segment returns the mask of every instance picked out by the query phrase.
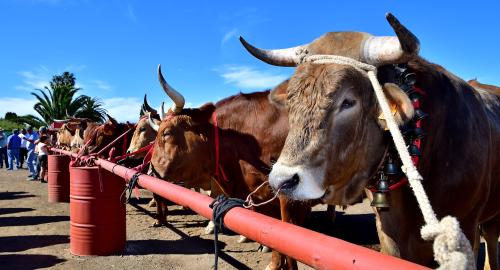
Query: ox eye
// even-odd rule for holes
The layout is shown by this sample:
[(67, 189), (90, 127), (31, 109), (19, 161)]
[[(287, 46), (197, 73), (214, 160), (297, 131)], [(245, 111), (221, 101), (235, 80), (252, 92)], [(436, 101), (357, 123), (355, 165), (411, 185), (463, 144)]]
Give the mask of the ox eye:
[(146, 127), (140, 127), (139, 131), (141, 132), (145, 132), (146, 131)]
[(355, 104), (356, 103), (355, 100), (345, 99), (342, 103), (340, 107), (340, 111), (353, 107)]

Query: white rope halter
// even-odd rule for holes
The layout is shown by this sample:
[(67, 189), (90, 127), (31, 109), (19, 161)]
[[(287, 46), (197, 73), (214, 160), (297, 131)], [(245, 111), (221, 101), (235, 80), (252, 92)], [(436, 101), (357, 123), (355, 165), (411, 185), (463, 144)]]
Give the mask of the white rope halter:
[(422, 177), (413, 163), (400, 130), (395, 120), (388, 103), (387, 99), (377, 78), (377, 67), (347, 57), (332, 55), (305, 55), (300, 58), (302, 63), (307, 62), (318, 64), (339, 64), (351, 66), (366, 72), (374, 89), (378, 103), (386, 120), (387, 125), (399, 155), (403, 164), (402, 169), (408, 179), (424, 218), (425, 224), (421, 229), (421, 235), (424, 240), (434, 240), (434, 257), (440, 266), (438, 269), (451, 269), (455, 270), (459, 269), (468, 270), (476, 269), (474, 257), (470, 243), (462, 232), (458, 221), (455, 217), (447, 216), (439, 221), (430, 203), (427, 195), (421, 183)]

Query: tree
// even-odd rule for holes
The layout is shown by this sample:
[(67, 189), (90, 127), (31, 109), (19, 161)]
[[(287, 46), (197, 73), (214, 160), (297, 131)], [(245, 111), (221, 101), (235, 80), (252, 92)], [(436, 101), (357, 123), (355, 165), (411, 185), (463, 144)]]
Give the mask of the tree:
[(18, 117), (16, 113), (12, 112), (6, 112), (6, 113), (4, 117), (5, 120), (9, 120), (12, 121), (16, 119), (18, 118), (16, 117)]
[[(76, 80), (73, 73), (65, 72), (63, 74), (53, 76), (48, 88), (46, 85), (43, 89), (34, 89), (39, 92), (32, 92), (31, 94), (36, 97), (38, 101), (34, 106), (34, 110), (42, 117), (46, 124), (52, 123), (54, 119), (65, 119), (67, 114), (77, 117), (84, 117), (80, 115), (97, 120), (103, 120), (102, 114), (106, 111), (102, 108), (102, 104), (97, 100), (84, 95), (75, 96), (81, 89), (76, 87)], [(89, 103), (89, 99), (93, 101), (93, 103)]]
[(83, 118), (87, 118), (93, 121), (100, 122), (104, 122), (106, 118), (106, 110), (101, 106), (103, 105), (100, 99), (87, 96), (85, 96), (85, 101), (84, 99), (83, 105), (77, 113), (77, 116)]
[[(8, 122), (11, 123), (10, 126), (22, 127), (23, 126), (29, 125), (35, 127), (39, 127), (45, 125), (44, 121), (33, 115), (28, 115), (18, 116), (16, 113), (12, 112), (6, 112), (6, 113), (3, 120)], [(2, 120), (1, 117), (0, 120)]]

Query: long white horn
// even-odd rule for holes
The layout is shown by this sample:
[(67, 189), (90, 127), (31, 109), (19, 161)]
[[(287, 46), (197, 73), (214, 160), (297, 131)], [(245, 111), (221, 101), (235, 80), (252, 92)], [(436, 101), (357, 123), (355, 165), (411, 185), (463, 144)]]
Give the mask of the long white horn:
[(153, 119), (151, 117), (151, 113), (148, 113), (148, 122), (151, 128), (157, 132), (158, 132), (159, 128), (159, 125), (155, 123)]
[(298, 54), (303, 50), (307, 48), (307, 45), (303, 45), (290, 48), (269, 50), (257, 48), (247, 42), (244, 38), (240, 36), (240, 41), (245, 48), (249, 52), (255, 57), (269, 64), (279, 66), (286, 66), (290, 67), (297, 66), (300, 61)]
[(165, 117), (164, 103), (166, 102), (162, 102), (160, 108), (160, 113), (159, 117), (160, 115), (160, 120), (163, 121)]
[(184, 106), (185, 102), (185, 100), (183, 96), (167, 83), (162, 74), (161, 69), (161, 65), (158, 65), (158, 78), (163, 89), (168, 96), (173, 100), (174, 104), (172, 107), (172, 112), (177, 113), (181, 112)]

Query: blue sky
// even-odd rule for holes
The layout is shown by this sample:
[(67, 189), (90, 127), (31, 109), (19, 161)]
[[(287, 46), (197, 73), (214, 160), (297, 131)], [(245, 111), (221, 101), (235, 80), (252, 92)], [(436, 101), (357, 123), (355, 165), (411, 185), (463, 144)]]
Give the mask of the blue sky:
[(440, 64), (463, 79), (477, 78), (484, 83), (500, 85), (500, 24), (498, 20), (499, 1), (404, 1), (362, 1), (147, 1), (45, 0), (0, 0), (0, 117), (7, 111), (14, 111), (20, 114), (33, 113), (32, 106), (35, 101), (29, 92), (48, 83), (53, 75), (67, 70), (75, 73), (78, 85), (84, 90), (80, 93), (100, 97), (112, 115), (121, 120), (136, 121), (143, 94), (148, 93), (150, 103), (156, 107), (166, 98), (159, 86), (156, 75), (156, 66), (161, 63), (166, 80), (185, 95), (188, 106), (195, 107), (207, 101), (215, 101), (238, 92), (251, 92), (272, 87), (291, 75), (294, 68), (275, 67), (262, 63), (248, 54), (239, 43), (238, 36), (242, 35), (250, 42), (262, 48), (290, 47), (308, 42), (328, 31), (363, 31), (378, 35), (394, 35), (383, 14), (392, 11), (421, 40), (421, 55), (431, 61)]

